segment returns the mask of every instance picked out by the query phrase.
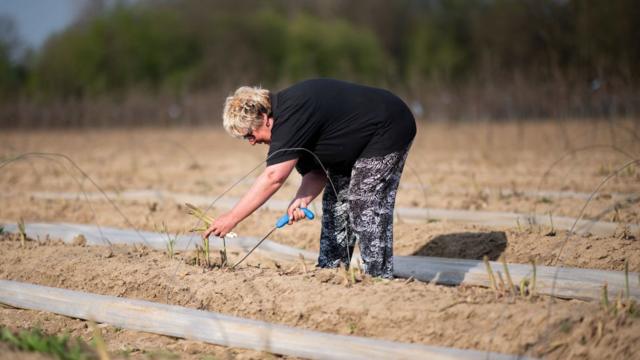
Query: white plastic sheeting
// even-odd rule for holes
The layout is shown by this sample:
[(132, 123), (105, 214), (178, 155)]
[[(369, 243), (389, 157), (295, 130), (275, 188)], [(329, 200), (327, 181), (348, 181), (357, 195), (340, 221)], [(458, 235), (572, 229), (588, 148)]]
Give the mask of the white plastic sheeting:
[[(84, 235), (88, 245), (130, 244), (142, 244), (158, 250), (165, 250), (167, 243), (167, 234), (144, 231), (127, 230), (108, 227), (101, 227), (90, 225), (66, 223), (31, 223), (25, 224), (28, 237), (44, 240), (47, 236), (53, 239), (60, 239), (66, 242), (72, 242), (77, 235)], [(270, 256), (280, 259), (291, 260), (299, 259), (300, 254), (309, 261), (317, 258), (317, 253), (291, 247), (280, 244), (267, 239), (261, 245), (258, 249), (259, 251), (268, 252)], [(259, 239), (252, 237), (236, 237), (226, 240), (226, 245), (229, 250), (247, 251), (254, 247)], [(176, 236), (175, 250), (194, 250), (196, 244), (201, 243), (200, 234), (191, 234)], [(210, 237), (210, 248), (215, 249), (222, 249), (222, 238)], [(3, 224), (5, 231), (17, 233), (17, 227), (15, 222)]]
[(110, 324), (117, 327), (201, 341), (224, 346), (244, 348), (273, 353), (315, 359), (453, 359), (523, 359), (523, 357), (486, 352), (394, 342), (378, 339), (330, 334), (198, 310), (146, 301), (120, 298), (4, 280), (0, 280), (0, 302), (15, 307), (50, 312), (76, 318)]
[[(409, 208), (397, 207), (395, 211), (397, 216), (403, 220), (416, 222), (425, 221), (430, 219), (502, 227), (515, 227), (519, 224), (525, 227), (529, 225), (552, 226), (556, 229), (569, 230), (575, 225), (574, 232), (581, 234), (589, 233), (602, 236), (610, 236), (620, 229), (620, 225), (613, 222), (582, 220), (576, 222), (575, 218), (555, 216), (551, 219), (548, 215), (526, 214), (507, 212), (456, 210), (429, 208)], [(106, 192), (106, 196), (113, 200), (172, 201), (178, 203), (188, 202), (201, 206), (208, 206), (216, 199), (213, 197), (154, 190), (130, 190), (117, 193)], [(36, 192), (29, 194), (35, 198), (52, 199), (104, 200), (104, 195), (100, 193), (50, 192)], [(284, 211), (288, 206), (288, 201), (270, 199), (262, 207), (271, 210)], [(215, 206), (219, 208), (230, 208), (236, 204), (239, 199), (230, 197), (222, 197), (216, 201)], [(640, 226), (629, 223), (628, 230), (632, 232), (640, 231)], [(315, 212), (320, 210), (312, 207)]]
[[(599, 300), (603, 286), (606, 281), (610, 296), (615, 297), (621, 290), (625, 290), (625, 276), (624, 272), (563, 267), (536, 266), (536, 292), (563, 298), (574, 298), (586, 300)], [(459, 285), (490, 286), (490, 281), (483, 261), (414, 256), (394, 256), (394, 276), (402, 278), (412, 277), (417, 280), (449, 285)], [(166, 249), (166, 235), (152, 232), (138, 232), (104, 227), (100, 228), (88, 225), (35, 223), (26, 225), (26, 234), (32, 238), (44, 239), (47, 235), (70, 242), (79, 234), (84, 235), (89, 244), (105, 244), (105, 239), (114, 244), (130, 244), (143, 243), (142, 236), (146, 241), (147, 245), (160, 250)], [(258, 248), (267, 256), (275, 259), (298, 260), (301, 253), (306, 260), (316, 260), (317, 253), (291, 247), (267, 240)], [(515, 284), (526, 278), (532, 281), (533, 271), (532, 265), (516, 264), (508, 264), (510, 274)], [(257, 243), (258, 239), (250, 237), (239, 237), (227, 240), (227, 247), (248, 251)], [(630, 296), (640, 300), (640, 284), (638, 284), (638, 273), (630, 272), (628, 278), (630, 284)], [(188, 244), (192, 249), (198, 237), (179, 236), (175, 249), (186, 249)], [(495, 273), (503, 273), (503, 264), (498, 262), (490, 262)], [(221, 248), (222, 244), (220, 239), (211, 237), (210, 248)], [(17, 232), (17, 225), (9, 223), (5, 226), (5, 231)], [(358, 256), (354, 255), (354, 261)]]

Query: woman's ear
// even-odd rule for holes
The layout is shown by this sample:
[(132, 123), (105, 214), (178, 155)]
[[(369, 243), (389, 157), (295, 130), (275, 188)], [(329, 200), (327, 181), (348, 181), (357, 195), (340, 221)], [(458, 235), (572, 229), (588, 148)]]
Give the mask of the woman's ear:
[(264, 124), (267, 128), (271, 128), (271, 127), (273, 124), (273, 118), (268, 116), (266, 113), (262, 113)]

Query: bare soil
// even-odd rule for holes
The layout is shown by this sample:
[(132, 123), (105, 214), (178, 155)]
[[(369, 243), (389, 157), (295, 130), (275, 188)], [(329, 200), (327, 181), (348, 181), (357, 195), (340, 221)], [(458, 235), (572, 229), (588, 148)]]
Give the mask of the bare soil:
[[(25, 249), (10, 235), (0, 240), (0, 278), (168, 303), (322, 331), (452, 347), (557, 358), (632, 358), (640, 352), (639, 319), (621, 310), (618, 315), (604, 311), (599, 304), (537, 297), (516, 299), (481, 288), (439, 286), (402, 280), (381, 281), (364, 277), (350, 285), (341, 271), (304, 269), (301, 263), (278, 263), (256, 256), (236, 271), (218, 268), (207, 270), (188, 264), (192, 254), (182, 253), (172, 260), (161, 252), (124, 247), (104, 248), (62, 244), (55, 241), (30, 241)], [(619, 230), (610, 236), (577, 236), (561, 230), (523, 225), (518, 228), (497, 228), (447, 222), (407, 223), (396, 219), (394, 254), (479, 259), (486, 255), (493, 259), (505, 256), (509, 262), (559, 265), (622, 271), (627, 260), (631, 271), (640, 271), (640, 234), (625, 232), (625, 225), (640, 223), (640, 207), (633, 196), (640, 193), (640, 169), (634, 164), (615, 174), (615, 170), (640, 156), (640, 143), (633, 130), (634, 121), (607, 123), (584, 120), (564, 123), (542, 122), (514, 124), (421, 124), (399, 190), (397, 206), (524, 212), (577, 217), (586, 200), (568, 196), (576, 192), (589, 194), (610, 177), (583, 212), (586, 218), (619, 222)], [(66, 154), (105, 191), (152, 189), (216, 196), (257, 165), (259, 170), (267, 148), (251, 147), (216, 130), (142, 130), (10, 132), (0, 133), (0, 153), (6, 158), (33, 151)], [(0, 169), (0, 219), (34, 222), (75, 222), (154, 231), (163, 221), (171, 232), (185, 231), (194, 224), (181, 203), (114, 200), (119, 212), (108, 201), (42, 200), (29, 195), (37, 191), (97, 191), (94, 185), (60, 156), (34, 155)], [(217, 357), (262, 358), (270, 355), (106, 327), (101, 328), (111, 354), (136, 358), (201, 358), (207, 354)], [(16, 329), (38, 326), (51, 333), (66, 331), (87, 338), (93, 333), (86, 322), (38, 312), (2, 308), (0, 325)], [(319, 221), (304, 221), (277, 231), (270, 239), (310, 250), (318, 250)], [(240, 235), (262, 237), (280, 214), (262, 209), (238, 226)], [(286, 201), (294, 193), (300, 176), (295, 175), (275, 197)], [(241, 196), (251, 183), (244, 181), (230, 191), (228, 196)], [(538, 190), (564, 192), (568, 197), (535, 196)], [(213, 217), (222, 211), (213, 207)], [(635, 278), (631, 286), (640, 286)]]
[[(205, 269), (187, 264), (192, 254), (181, 254), (173, 261), (161, 252), (126, 246), (116, 246), (111, 249), (95, 246), (68, 245), (53, 241), (40, 242), (31, 241), (23, 248), (15, 236), (4, 236), (2, 243), (0, 278), (108, 295), (162, 302), (321, 331), (379, 338), (398, 341), (511, 353), (526, 353), (537, 356), (545, 355), (559, 358), (576, 351), (594, 358), (612, 354), (627, 358), (637, 353), (637, 342), (640, 338), (640, 322), (638, 317), (624, 313), (617, 316), (603, 312), (599, 304), (576, 301), (553, 300), (545, 297), (515, 298), (477, 287), (447, 287), (400, 279), (389, 281), (359, 276), (356, 284), (350, 284), (344, 271), (336, 270), (305, 269), (301, 263), (280, 263), (254, 258), (244, 267), (234, 271), (227, 269)], [(3, 309), (12, 327), (24, 317), (30, 320), (36, 312)], [(183, 340), (163, 341), (154, 338), (145, 348), (160, 346), (179, 352)], [(112, 351), (117, 352), (123, 335), (116, 329), (109, 329), (107, 340)], [(84, 324), (74, 322), (73, 333), (84, 337), (91, 334)], [(48, 326), (46, 330), (55, 332), (63, 329)], [(132, 341), (137, 344), (140, 335), (134, 335)], [(39, 319), (47, 314), (37, 314)]]

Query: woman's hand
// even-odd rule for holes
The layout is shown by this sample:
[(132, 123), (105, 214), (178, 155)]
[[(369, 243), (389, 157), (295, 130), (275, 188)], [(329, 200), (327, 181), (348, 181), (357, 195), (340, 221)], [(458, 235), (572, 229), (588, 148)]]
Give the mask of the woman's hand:
[(294, 199), (290, 204), (287, 211), (290, 220), (288, 224), (291, 225), (294, 221), (298, 221), (305, 218), (305, 213), (299, 208), (306, 208), (309, 203), (318, 196), (326, 184), (327, 178), (322, 170), (313, 170), (304, 175), (300, 186)]
[(290, 204), (287, 211), (289, 218), (289, 225), (300, 220), (305, 218), (305, 213), (299, 208), (306, 208), (307, 204), (304, 199), (296, 198)]
[(203, 234), (203, 238), (207, 238), (212, 235), (219, 237), (224, 237), (236, 226), (238, 222), (235, 218), (231, 213), (226, 213), (215, 219), (211, 225)]

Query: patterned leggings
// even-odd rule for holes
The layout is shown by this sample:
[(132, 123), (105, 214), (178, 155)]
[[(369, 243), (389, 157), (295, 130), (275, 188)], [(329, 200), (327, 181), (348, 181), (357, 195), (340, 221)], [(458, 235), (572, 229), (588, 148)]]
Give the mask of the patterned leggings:
[(357, 240), (359, 243), (364, 272), (374, 277), (393, 278), (393, 214), (397, 189), (409, 148), (383, 156), (358, 159), (354, 165), (350, 176), (334, 174), (328, 174), (338, 194), (338, 199), (329, 181), (325, 188), (323, 198), (323, 215), (318, 266), (325, 268), (337, 268), (341, 263), (347, 265)]

